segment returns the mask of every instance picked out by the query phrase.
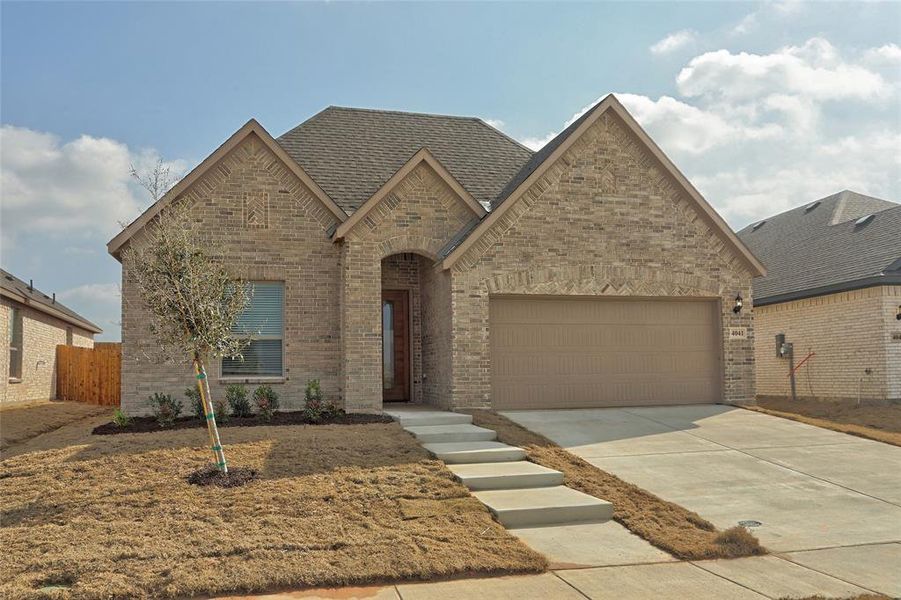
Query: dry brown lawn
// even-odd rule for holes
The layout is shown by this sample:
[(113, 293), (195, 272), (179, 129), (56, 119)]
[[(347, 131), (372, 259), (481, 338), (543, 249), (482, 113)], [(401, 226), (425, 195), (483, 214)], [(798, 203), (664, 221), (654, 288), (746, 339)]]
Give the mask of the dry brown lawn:
[(744, 528), (737, 527), (721, 532), (712, 524), (697, 514), (671, 502), (666, 501), (597, 467), (570, 453), (545, 437), (524, 428), (503, 416), (488, 410), (471, 411), (474, 424), (496, 430), (499, 441), (524, 448), (531, 462), (563, 472), (565, 485), (612, 503), (614, 508), (613, 519), (653, 545), (683, 560), (738, 557), (765, 554), (765, 550), (756, 538)]
[(93, 424), (65, 427), (21, 445), (0, 466), (0, 598), (157, 598), (266, 591), (295, 587), (326, 587), (476, 574), (544, 571), (547, 560), (507, 533), (439, 461), (430, 460), (424, 450), (396, 424), (258, 427), (223, 430), (230, 464), (259, 469), (262, 478), (239, 488), (223, 489), (191, 486), (184, 477), (210, 460), (202, 430), (104, 436), (87, 436)]
[(32, 402), (0, 407), (0, 450), (23, 442), (72, 422), (102, 414), (111, 414), (115, 408), (74, 402), (42, 401), (44, 402)]
[(856, 402), (800, 399), (796, 401), (786, 398), (760, 397), (756, 406), (749, 406), (745, 408), (849, 434), (899, 446), (901, 446), (901, 404), (896, 403), (875, 405), (865, 403), (858, 407)]

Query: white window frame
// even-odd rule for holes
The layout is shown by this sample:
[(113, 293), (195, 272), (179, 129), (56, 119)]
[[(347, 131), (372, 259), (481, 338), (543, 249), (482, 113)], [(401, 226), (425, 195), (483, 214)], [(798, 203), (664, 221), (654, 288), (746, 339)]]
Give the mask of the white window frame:
[(236, 383), (253, 383), (257, 382), (268, 383), (280, 383), (286, 381), (286, 364), (285, 337), (286, 323), (285, 319), (287, 299), (287, 287), (284, 280), (255, 280), (246, 282), (252, 286), (259, 283), (274, 283), (281, 284), (283, 292), (282, 297), (282, 332), (281, 336), (268, 335), (253, 335), (243, 339), (254, 340), (266, 340), (281, 339), (281, 374), (277, 375), (227, 375), (223, 374), (223, 357), (218, 360), (218, 379), (223, 382)]

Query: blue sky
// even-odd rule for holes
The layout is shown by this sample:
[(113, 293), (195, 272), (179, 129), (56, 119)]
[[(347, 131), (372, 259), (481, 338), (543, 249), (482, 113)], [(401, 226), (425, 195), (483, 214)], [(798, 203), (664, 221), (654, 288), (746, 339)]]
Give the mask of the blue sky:
[(105, 253), (105, 242), (149, 202), (127, 178), (130, 162), (142, 168), (162, 156), (179, 173), (199, 162), (251, 116), (277, 136), (329, 104), (480, 116), (536, 148), (600, 96), (614, 91), (689, 178), (734, 227), (845, 188), (900, 201), (901, 107), (901, 4), (724, 3), (488, 4), (211, 3), (1, 3), (0, 189), (3, 267), (59, 296), (107, 330), (106, 339), (118, 339), (118, 263)]

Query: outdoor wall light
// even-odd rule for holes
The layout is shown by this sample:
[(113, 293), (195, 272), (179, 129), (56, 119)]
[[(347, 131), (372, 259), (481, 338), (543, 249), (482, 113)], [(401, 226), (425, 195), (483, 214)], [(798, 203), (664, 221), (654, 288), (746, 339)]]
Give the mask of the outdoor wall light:
[(900, 321), (901, 321), (901, 305), (899, 305), (898, 308), (898, 310), (896, 314), (896, 319)]
[(743, 305), (743, 300), (739, 292), (736, 297), (734, 306), (732, 311), (736, 314), (739, 314), (741, 312)]

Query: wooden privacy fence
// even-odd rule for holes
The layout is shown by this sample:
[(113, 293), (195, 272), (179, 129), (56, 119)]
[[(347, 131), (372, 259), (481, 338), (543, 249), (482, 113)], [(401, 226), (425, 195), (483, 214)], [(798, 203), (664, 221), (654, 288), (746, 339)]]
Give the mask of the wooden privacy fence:
[(57, 346), (57, 399), (75, 401), (101, 405), (120, 406), (121, 343), (95, 343), (94, 349), (62, 345)]

